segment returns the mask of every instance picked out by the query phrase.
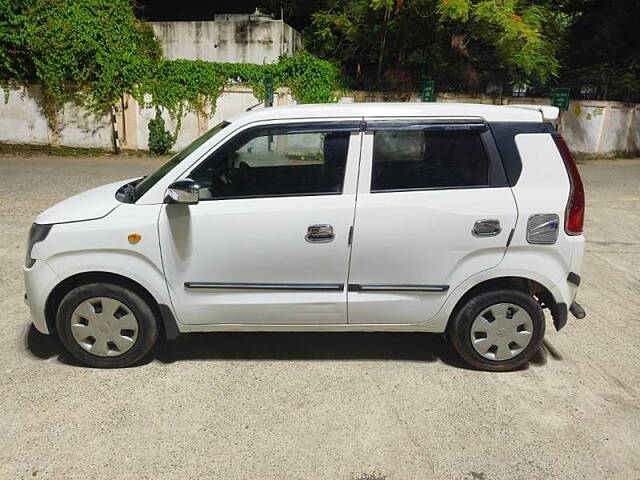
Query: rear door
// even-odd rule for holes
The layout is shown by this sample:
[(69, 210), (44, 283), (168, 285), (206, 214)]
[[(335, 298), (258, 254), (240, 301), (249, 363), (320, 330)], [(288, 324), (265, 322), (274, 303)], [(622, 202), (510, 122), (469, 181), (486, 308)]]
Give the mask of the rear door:
[(393, 122), (367, 118), (363, 141), (348, 288), (348, 323), (367, 324), (408, 324), (424, 322), (437, 313), (451, 290), (471, 275), (498, 265), (505, 253), (509, 236), (516, 223), (517, 209), (492, 137), (485, 123), (477, 119), (417, 121), (413, 119)]

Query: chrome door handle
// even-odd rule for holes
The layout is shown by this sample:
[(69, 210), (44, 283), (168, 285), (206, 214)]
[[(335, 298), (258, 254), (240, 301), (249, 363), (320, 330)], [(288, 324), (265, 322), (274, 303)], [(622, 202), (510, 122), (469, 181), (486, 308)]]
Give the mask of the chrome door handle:
[(489, 237), (498, 235), (502, 231), (500, 221), (496, 219), (483, 219), (475, 222), (472, 232), (474, 236), (481, 237)]
[(308, 226), (307, 233), (305, 236), (305, 241), (312, 243), (325, 243), (333, 241), (335, 236), (332, 226), (327, 224), (319, 224), (315, 225)]

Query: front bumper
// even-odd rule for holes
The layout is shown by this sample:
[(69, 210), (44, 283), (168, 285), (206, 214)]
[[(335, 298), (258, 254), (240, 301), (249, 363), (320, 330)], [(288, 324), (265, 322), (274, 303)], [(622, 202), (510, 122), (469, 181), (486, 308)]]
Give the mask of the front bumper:
[(45, 312), (46, 302), (50, 293), (60, 280), (44, 260), (37, 260), (31, 268), (23, 267), (25, 290), (25, 302), (29, 307), (33, 323), (37, 330), (42, 333), (47, 334), (51, 333), (47, 324)]

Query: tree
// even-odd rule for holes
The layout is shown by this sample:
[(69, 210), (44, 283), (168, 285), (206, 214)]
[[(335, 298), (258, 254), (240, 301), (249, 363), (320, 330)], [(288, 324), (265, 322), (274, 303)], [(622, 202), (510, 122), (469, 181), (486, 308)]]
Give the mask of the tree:
[(556, 43), (545, 32), (555, 15), (551, 6), (529, 0), (440, 0), (436, 7), (444, 26), (453, 29), (454, 34), (490, 45), (503, 66), (507, 69), (514, 80), (539, 82), (543, 83), (558, 75), (559, 63), (557, 58)]
[(312, 48), (324, 58), (335, 58), (337, 54), (342, 65), (348, 72), (355, 73), (356, 84), (385, 84), (384, 77), (404, 78), (408, 75), (413, 77), (413, 84), (423, 76), (436, 77), (448, 84), (458, 83), (467, 89), (477, 89), (482, 80), (487, 81), (493, 77), (507, 78), (512, 81), (545, 82), (558, 75), (557, 41), (551, 40), (560, 28), (551, 5), (533, 0), (332, 0), (325, 7), (312, 14), (312, 22), (306, 33)]
[(629, 101), (640, 101), (640, 40), (637, 29), (640, 24), (640, 2), (624, 0), (570, 0), (565, 10), (572, 20), (567, 37), (569, 47), (566, 52), (562, 76), (563, 81), (578, 91), (583, 87), (598, 89), (593, 95), (605, 99), (615, 99)]

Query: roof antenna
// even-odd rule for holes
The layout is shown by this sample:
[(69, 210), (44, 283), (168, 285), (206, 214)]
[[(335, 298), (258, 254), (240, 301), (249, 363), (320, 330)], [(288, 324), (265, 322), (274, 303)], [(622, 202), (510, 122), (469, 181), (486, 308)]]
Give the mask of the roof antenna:
[(250, 111), (257, 107), (264, 104), (262, 103), (264, 102), (260, 102), (256, 104), (245, 109), (245, 113), (246, 112)]

